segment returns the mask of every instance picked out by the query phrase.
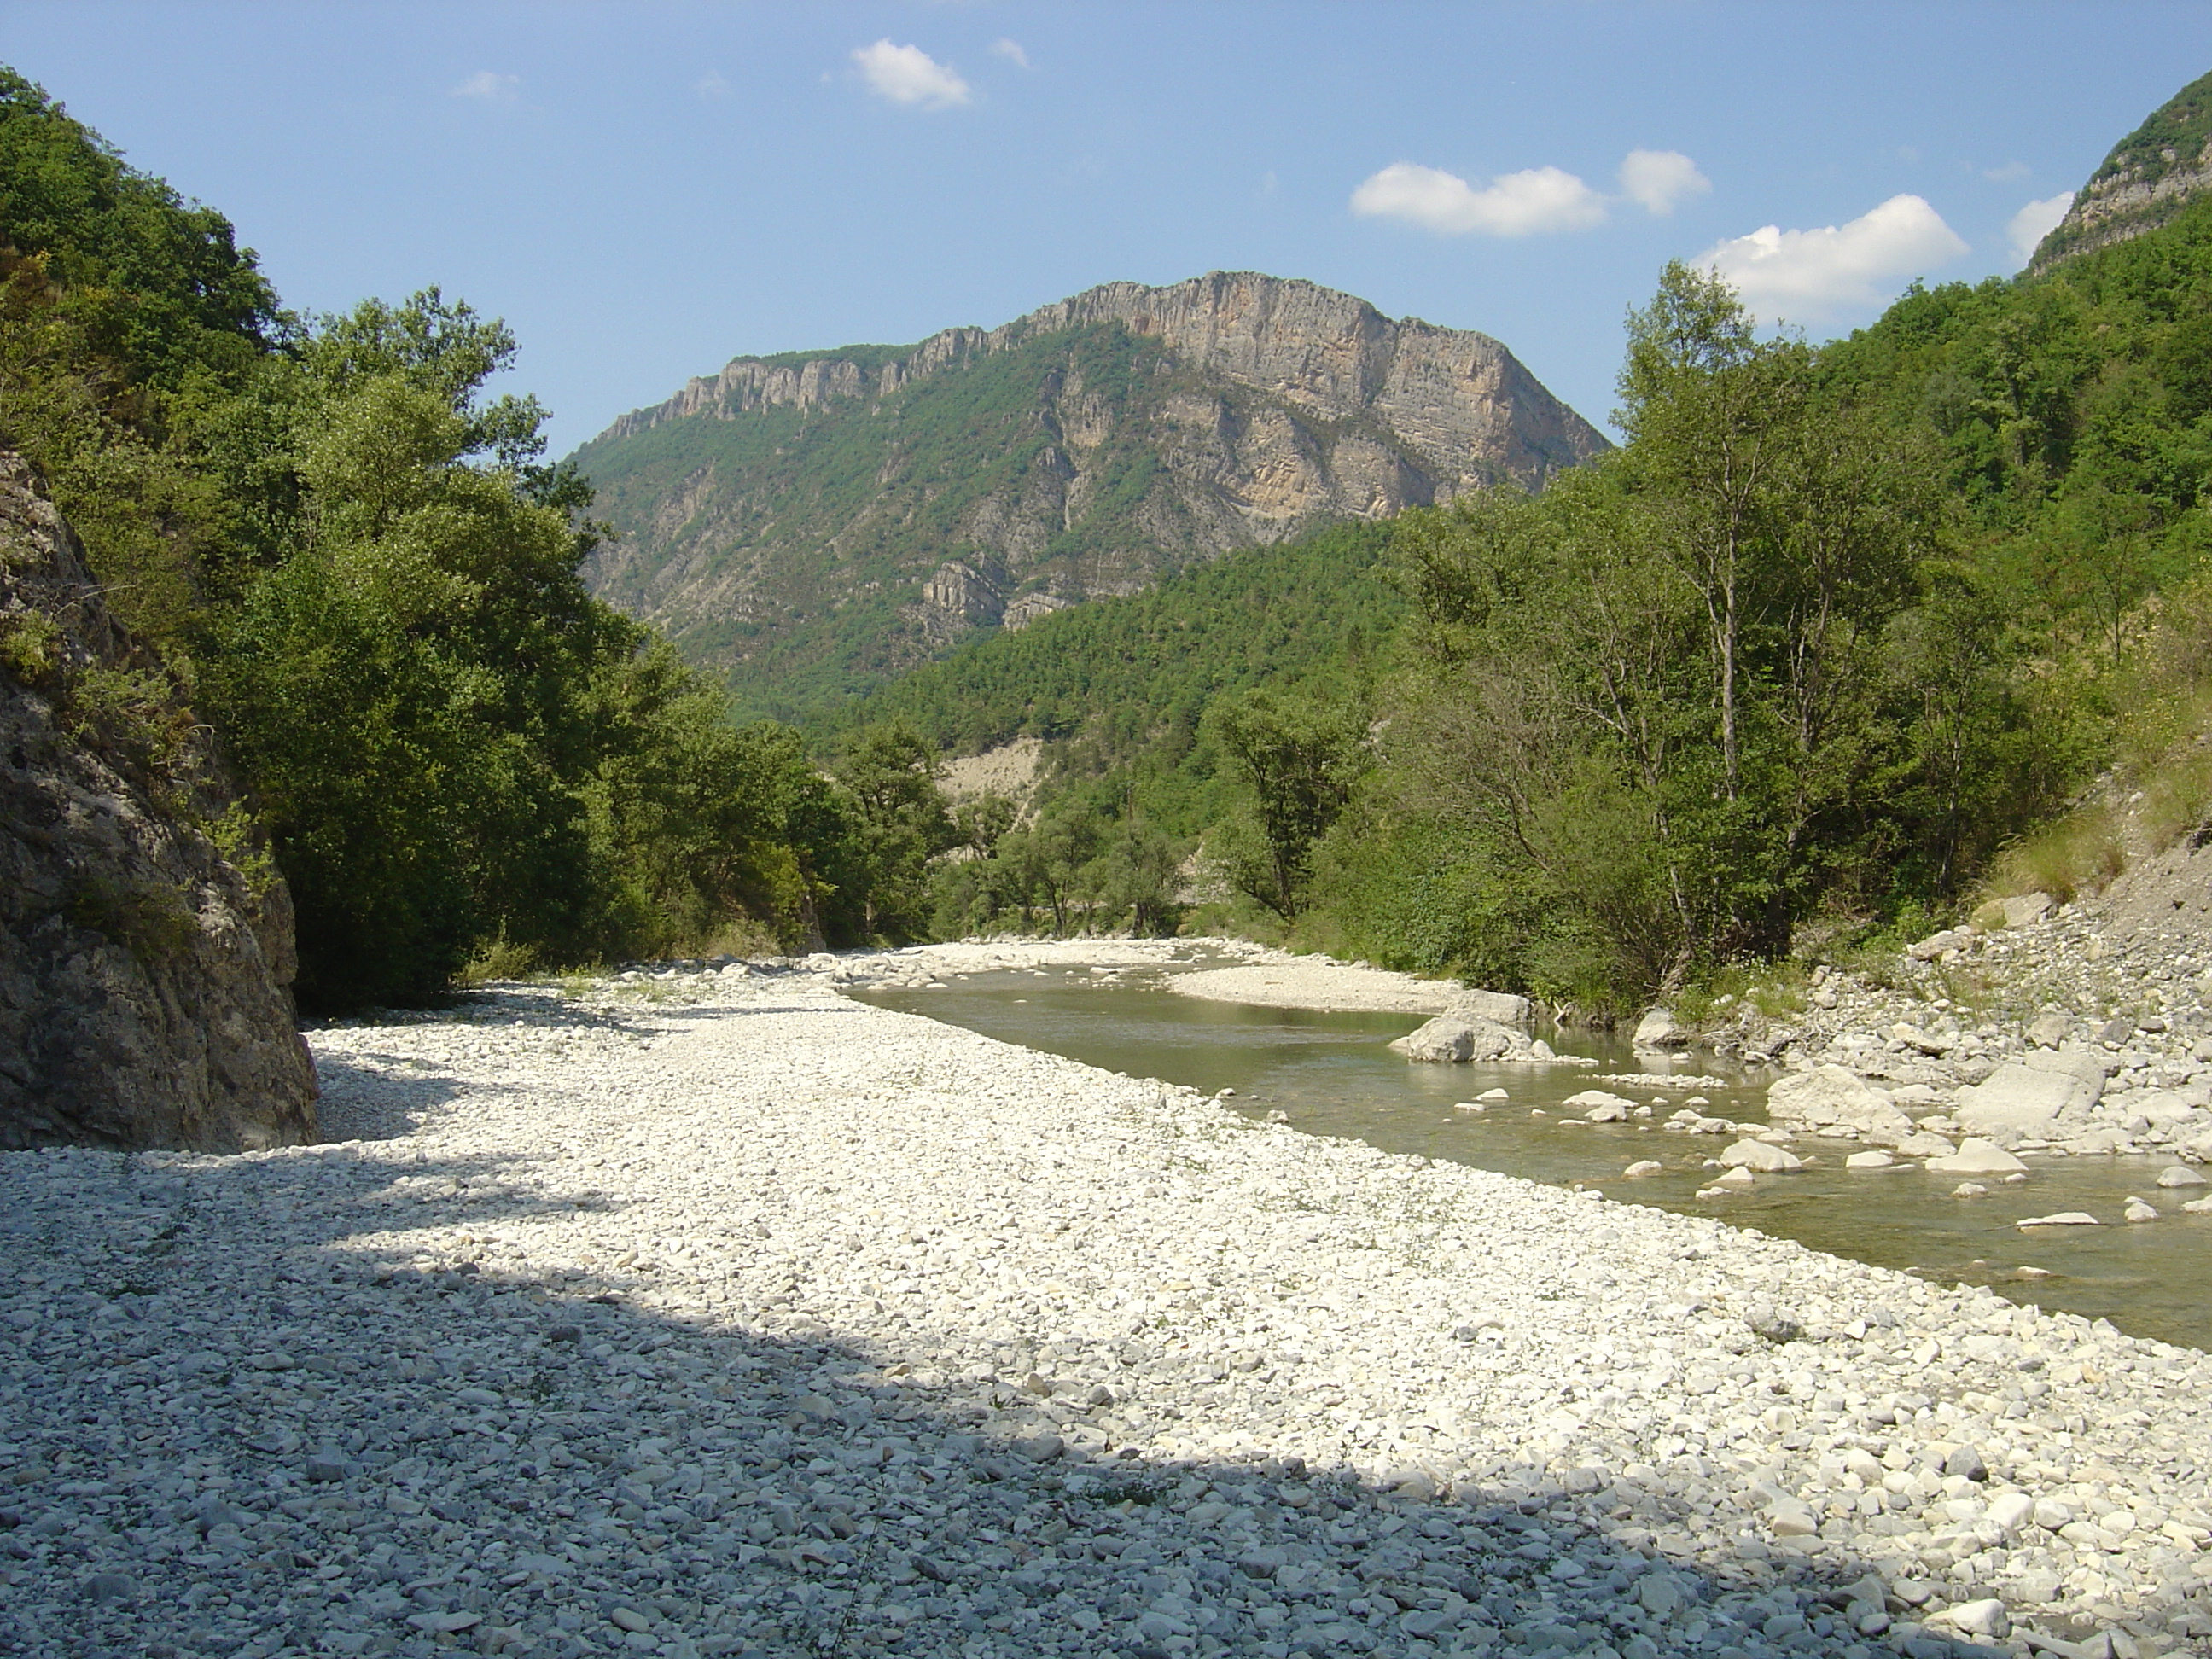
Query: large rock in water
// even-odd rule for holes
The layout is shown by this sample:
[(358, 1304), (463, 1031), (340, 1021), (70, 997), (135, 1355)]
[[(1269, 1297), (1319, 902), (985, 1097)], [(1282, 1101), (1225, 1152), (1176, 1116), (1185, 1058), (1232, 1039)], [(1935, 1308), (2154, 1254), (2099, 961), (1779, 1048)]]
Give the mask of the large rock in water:
[(1827, 1063), (1808, 1072), (1793, 1073), (1777, 1080), (1768, 1090), (1768, 1111), (1771, 1121), (1815, 1130), (1850, 1130), (1871, 1139), (1895, 1145), (1914, 1132), (1911, 1121), (1886, 1092), (1875, 1089), (1845, 1067)]
[(314, 1139), (314, 1071), (293, 1024), (291, 910), (284, 885), (247, 837), (232, 836), (246, 868), (210, 836), (218, 823), (240, 824), (235, 793), (160, 666), (106, 612), (77, 542), (21, 458), (0, 450), (0, 1148), (62, 1144), (234, 1151)]
[(1663, 1007), (1655, 1007), (1647, 1011), (1641, 1018), (1632, 1039), (1632, 1047), (1638, 1050), (1663, 1050), (1686, 1048), (1692, 1041), (1691, 1033), (1680, 1026), (1673, 1012)]
[(1468, 1018), (1449, 1013), (1433, 1018), (1408, 1036), (1392, 1042), (1388, 1047), (1413, 1061), (1443, 1063), (1481, 1062), (1528, 1051), (1532, 1044), (1524, 1035), (1493, 1021)]
[(1474, 989), (1455, 994), (1444, 1012), (1471, 1021), (1484, 1022), (1526, 1030), (1531, 1021), (1532, 1006), (1527, 996)]
[(2106, 1072), (2101, 1057), (2038, 1051), (2030, 1054), (2026, 1063), (2002, 1065), (1980, 1085), (1960, 1089), (1954, 1115), (1966, 1128), (1993, 1133), (2030, 1133), (2046, 1128), (2062, 1115), (2085, 1112), (2100, 1098)]

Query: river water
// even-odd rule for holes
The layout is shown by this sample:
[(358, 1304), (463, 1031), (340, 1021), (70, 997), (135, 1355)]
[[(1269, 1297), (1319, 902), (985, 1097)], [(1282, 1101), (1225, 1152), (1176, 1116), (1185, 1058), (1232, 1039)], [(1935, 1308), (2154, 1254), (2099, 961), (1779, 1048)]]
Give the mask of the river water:
[[(1225, 1103), (1255, 1118), (1279, 1110), (1297, 1130), (1358, 1139), (1385, 1151), (1450, 1160), (1546, 1182), (1597, 1187), (1613, 1198), (1721, 1218), (1828, 1252), (1950, 1283), (1984, 1284), (2013, 1300), (2109, 1320), (2129, 1334), (2212, 1349), (2212, 1216), (2183, 1215), (2179, 1203), (2212, 1188), (2159, 1190), (2154, 1181), (2169, 1159), (2032, 1158), (2025, 1183), (1984, 1176), (1986, 1197), (1951, 1198), (1960, 1177), (1934, 1176), (1910, 1163), (1883, 1171), (1845, 1171), (1849, 1143), (1800, 1140), (1792, 1149), (1818, 1164), (1721, 1199), (1696, 1198), (1717, 1171), (1703, 1167), (1733, 1138), (1660, 1133), (1656, 1126), (1693, 1092), (1706, 1096), (1705, 1115), (1763, 1123), (1766, 1073), (1734, 1075), (1732, 1087), (1686, 1090), (1594, 1080), (1644, 1069), (1618, 1037), (1577, 1031), (1547, 1034), (1558, 1050), (1597, 1057), (1598, 1068), (1410, 1065), (1384, 1046), (1420, 1023), (1420, 1016), (1288, 1011), (1206, 1001), (1161, 989), (1157, 973), (1109, 981), (1081, 969), (977, 974), (937, 988), (871, 991), (866, 1000), (1109, 1069), (1231, 1096)], [(1650, 1124), (1568, 1124), (1558, 1113), (1565, 1097), (1592, 1086), (1656, 1105)], [(2105, 1226), (2019, 1230), (2021, 1218), (2079, 1209), (2098, 1216)], [(2124, 1225), (2118, 1217), (2126, 1195), (2141, 1194), (2163, 1212), (2158, 1222)], [(1478, 1115), (1455, 1106), (1494, 1087), (1510, 1094)], [(1645, 1158), (1664, 1163), (1665, 1173), (1628, 1182), (1621, 1170)]]

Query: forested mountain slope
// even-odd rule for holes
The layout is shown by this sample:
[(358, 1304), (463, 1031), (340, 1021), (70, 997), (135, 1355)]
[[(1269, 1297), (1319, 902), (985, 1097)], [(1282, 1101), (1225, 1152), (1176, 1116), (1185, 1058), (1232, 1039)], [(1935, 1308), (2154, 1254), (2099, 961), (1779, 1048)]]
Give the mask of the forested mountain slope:
[(1124, 744), (1158, 733), (1180, 732), (1186, 748), (1206, 708), (1222, 693), (1255, 684), (1370, 671), (1401, 626), (1407, 606), (1402, 587), (1379, 563), (1389, 534), (1386, 526), (1359, 524), (1335, 527), (1291, 543), (1237, 552), (1170, 577), (1141, 595), (1102, 599), (1046, 617), (1018, 633), (991, 635), (910, 674), (844, 711), (843, 725), (903, 718), (949, 752), (972, 752), (1024, 735), (1051, 740), (1118, 733)]
[(1487, 336), (1386, 319), (1362, 301), (1310, 284), (1245, 273), (1216, 274), (1163, 289), (1110, 283), (993, 330), (951, 329), (917, 345), (738, 361), (659, 406), (624, 417), (574, 458), (599, 490), (598, 510), (617, 530), (587, 572), (600, 597), (666, 629), (691, 659), (726, 672), (742, 704), (787, 716), (810, 714), (985, 630), (1019, 627), (1073, 601), (1136, 592), (1181, 565), (1346, 520), (1380, 519), (1503, 478), (1533, 486), (1608, 446)]

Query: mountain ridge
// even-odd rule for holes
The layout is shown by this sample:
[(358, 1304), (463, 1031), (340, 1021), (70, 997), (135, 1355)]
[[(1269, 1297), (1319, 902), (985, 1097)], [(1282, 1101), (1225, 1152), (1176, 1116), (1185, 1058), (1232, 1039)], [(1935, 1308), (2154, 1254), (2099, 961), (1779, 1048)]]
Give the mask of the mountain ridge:
[(1137, 592), (1173, 569), (1243, 546), (1270, 544), (1334, 522), (1377, 519), (1506, 479), (1529, 489), (1611, 446), (1491, 336), (1386, 316), (1365, 301), (1297, 279), (1219, 271), (1164, 287), (1107, 283), (994, 328), (948, 328), (916, 344), (739, 358), (657, 404), (628, 414), (575, 453), (616, 532), (587, 572), (600, 596), (668, 631), (690, 658), (727, 674), (742, 705), (799, 718), (976, 636), (1097, 595)]
[[(804, 409), (838, 398), (885, 397), (916, 378), (1043, 334), (1116, 321), (1135, 334), (1158, 337), (1201, 363), (1231, 361), (1231, 379), (1254, 387), (1323, 402), (1357, 402), (1418, 411), (1405, 383), (1419, 377), (1436, 383), (1438, 356), (1468, 352), (1469, 383), (1505, 383), (1542, 394), (1536, 410), (1554, 419), (1526, 422), (1520, 444), (1509, 450), (1479, 444), (1500, 428), (1498, 422), (1469, 420), (1462, 433), (1438, 422), (1416, 436), (1425, 448), (1444, 452), (1457, 438), (1477, 465), (1498, 468), (1528, 486), (1608, 445), (1589, 423), (1550, 395), (1499, 341), (1479, 331), (1450, 329), (1415, 318), (1389, 319), (1364, 300), (1305, 281), (1250, 272), (1216, 271), (1163, 288), (1122, 281), (1103, 283), (991, 329), (967, 325), (942, 330), (911, 346), (864, 345), (734, 358), (714, 377), (696, 377), (664, 403), (624, 414), (592, 441), (633, 435), (667, 420), (741, 412), (786, 404)], [(1247, 307), (1271, 316), (1291, 307), (1328, 318), (1349, 348), (1300, 362), (1291, 374), (1261, 331), (1218, 327)], [(1395, 375), (1401, 339), (1419, 343), (1413, 374)], [(1272, 377), (1261, 370), (1270, 358), (1279, 365)]]

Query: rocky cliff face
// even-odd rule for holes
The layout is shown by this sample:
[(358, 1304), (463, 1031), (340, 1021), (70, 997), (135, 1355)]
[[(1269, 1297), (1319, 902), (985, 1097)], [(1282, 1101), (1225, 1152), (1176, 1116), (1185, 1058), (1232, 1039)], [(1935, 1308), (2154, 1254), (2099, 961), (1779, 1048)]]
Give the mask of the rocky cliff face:
[(62, 1144), (236, 1151), (314, 1139), (314, 1073), (293, 1024), (291, 919), (286, 890), (245, 831), (234, 793), (165, 676), (106, 615), (74, 538), (21, 459), (0, 451), (0, 1148)]
[(629, 415), (578, 454), (618, 533), (591, 569), (603, 597), (657, 623), (769, 706), (830, 697), (993, 627), (1018, 626), (1068, 602), (1137, 590), (1177, 565), (1348, 519), (1382, 517), (1507, 478), (1531, 488), (1607, 445), (1490, 337), (1384, 317), (1364, 301), (1309, 283), (1243, 273), (1218, 273), (1164, 288), (1109, 283), (993, 330), (954, 329), (908, 349), (861, 348), (814, 358), (740, 359), (656, 407)]
[(2076, 196), (2064, 219), (2039, 244), (2027, 270), (2038, 275), (2070, 258), (2134, 238), (2169, 221), (2183, 206), (2212, 191), (2212, 73), (2187, 85), (2116, 148)]

